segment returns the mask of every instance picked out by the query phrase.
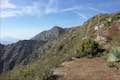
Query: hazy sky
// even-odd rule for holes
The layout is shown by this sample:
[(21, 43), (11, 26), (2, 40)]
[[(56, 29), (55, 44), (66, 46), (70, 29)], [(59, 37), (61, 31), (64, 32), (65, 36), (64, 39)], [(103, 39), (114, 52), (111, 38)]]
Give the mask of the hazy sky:
[(120, 0), (0, 0), (0, 38), (7, 37), (9, 37), (21, 39), (28, 39), (40, 32), (44, 30), (47, 30), (56, 25), (63, 27), (69, 27), (79, 25), (81, 24), (89, 18), (97, 14), (98, 13), (107, 13), (116, 11), (120, 11)]

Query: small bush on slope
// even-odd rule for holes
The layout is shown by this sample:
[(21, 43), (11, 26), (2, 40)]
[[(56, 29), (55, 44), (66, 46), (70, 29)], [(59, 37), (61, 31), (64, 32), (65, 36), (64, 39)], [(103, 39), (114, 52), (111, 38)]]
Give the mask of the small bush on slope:
[(109, 64), (110, 67), (115, 67), (119, 68), (120, 66), (120, 47), (116, 48), (114, 48), (110, 50), (109, 54), (107, 56), (107, 60)]
[(98, 43), (97, 43), (93, 40), (89, 38), (85, 39), (84, 39), (81, 44), (79, 51), (78, 50), (79, 56), (86, 56), (93, 57), (98, 56), (99, 52), (103, 51), (102, 50), (101, 48), (100, 50), (100, 47)]

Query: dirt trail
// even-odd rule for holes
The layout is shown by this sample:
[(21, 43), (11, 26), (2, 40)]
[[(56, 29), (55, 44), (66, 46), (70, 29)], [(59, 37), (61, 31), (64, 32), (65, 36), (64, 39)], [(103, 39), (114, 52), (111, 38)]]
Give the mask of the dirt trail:
[(59, 79), (60, 80), (120, 80), (120, 71), (119, 71), (115, 68), (109, 68), (107, 65), (107, 64), (103, 59), (99, 58), (88, 59), (86, 58), (80, 58), (82, 59), (77, 59), (72, 61), (66, 62), (65, 61), (62, 65), (62, 67), (58, 68), (55, 70), (55, 74), (63, 75), (64, 76)]

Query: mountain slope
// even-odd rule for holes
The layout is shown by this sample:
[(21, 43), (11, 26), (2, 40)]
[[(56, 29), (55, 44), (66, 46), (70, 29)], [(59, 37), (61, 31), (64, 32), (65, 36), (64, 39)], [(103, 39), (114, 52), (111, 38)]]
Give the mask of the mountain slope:
[(1, 67), (0, 70), (1, 72), (5, 72), (14, 68), (15, 65), (22, 64), (26, 64), (30, 63), (33, 59), (40, 57), (41, 54), (44, 53), (45, 49), (48, 49), (51, 45), (53, 40), (57, 39), (57, 38), (61, 36), (59, 35), (62, 35), (65, 30), (59, 27), (56, 26), (51, 29), (52, 30), (45, 31), (39, 34), (30, 40), (23, 40), (19, 41), (16, 43), (9, 45), (5, 46), (4, 50), (4, 54), (3, 52), (3, 47), (4, 46), (0, 45), (0, 51), (3, 53), (0, 53), (4, 55), (1, 55), (0, 58), (1, 56), (0, 63)]
[[(14, 69), (1, 77), (0, 78), (0, 79), (9, 80), (7, 79), (15, 80), (13, 79), (23, 80), (21, 79), (28, 80), (26, 79), (35, 80), (35, 79), (42, 80), (49, 80), (52, 74), (53, 69), (63, 62), (71, 59), (71, 57), (77, 56), (82, 57), (83, 53), (79, 52), (81, 51), (81, 45), (87, 38), (91, 38), (92, 40), (96, 40), (102, 46), (109, 44), (110, 45), (109, 48), (110, 48), (113, 46), (119, 46), (118, 44), (120, 44), (119, 41), (119, 33), (118, 34), (117, 40), (114, 40), (119, 43), (116, 44), (112, 44), (110, 43), (115, 41), (113, 40), (115, 39), (110, 36), (106, 35), (107, 36), (103, 36), (103, 33), (108, 33), (110, 28), (110, 32), (112, 28), (112, 32), (116, 31), (116, 27), (114, 31), (113, 28), (115, 23), (117, 27), (119, 29), (120, 26), (119, 24), (120, 22), (120, 13), (115, 13), (117, 14), (106, 14), (98, 15), (92, 18), (86, 22), (81, 26), (76, 27), (68, 29), (54, 28), (48, 31), (46, 31), (32, 38), (32, 40), (36, 41), (34, 43), (44, 41), (43, 45), (41, 47), (38, 43), (38, 45), (37, 49), (33, 50), (34, 51), (38, 53), (37, 57), (38, 56), (41, 54), (42, 54), (37, 60), (33, 58), (34, 59), (33, 62), (25, 66), (24, 67), (20, 65), (15, 67)], [(111, 39), (109, 41), (108, 38), (106, 37), (111, 37)], [(103, 38), (107, 39), (108, 41), (104, 40)], [(110, 21), (107, 19), (111, 18), (111, 20)], [(16, 53), (12, 53), (10, 54), (14, 54)], [(118, 29), (118, 32), (120, 31)], [(35, 53), (32, 53), (34, 55)], [(29, 55), (33, 56), (31, 54)], [(101, 26), (102, 24), (102, 28)], [(33, 44), (35, 45), (37, 44)], [(12, 51), (14, 51), (13, 49)]]
[(36, 43), (37, 42), (33, 41), (28, 40), (30, 41), (24, 40), (22, 41), (20, 41), (14, 44), (8, 45), (3, 49), (5, 50), (2, 56), (1, 57), (0, 63), (1, 61), (0, 65), (4, 67), (2, 68), (0, 68), (1, 71), (4, 72), (11, 69), (16, 65), (21, 63), (22, 61), (25, 65), (25, 60), (24, 62), (25, 58), (27, 61), (30, 61), (26, 59), (30, 56), (28, 55), (32, 54), (34, 52), (34, 48)]

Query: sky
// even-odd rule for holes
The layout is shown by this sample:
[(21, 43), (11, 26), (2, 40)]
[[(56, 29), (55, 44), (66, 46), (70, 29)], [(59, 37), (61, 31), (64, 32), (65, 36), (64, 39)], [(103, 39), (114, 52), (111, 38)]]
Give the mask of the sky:
[(120, 11), (120, 0), (0, 0), (0, 38), (6, 38), (25, 39), (29, 39), (31, 38), (42, 31), (47, 30), (48, 30), (54, 26), (67, 27), (77, 26), (82, 24), (91, 17), (94, 16), (99, 13), (110, 13), (118, 11)]

